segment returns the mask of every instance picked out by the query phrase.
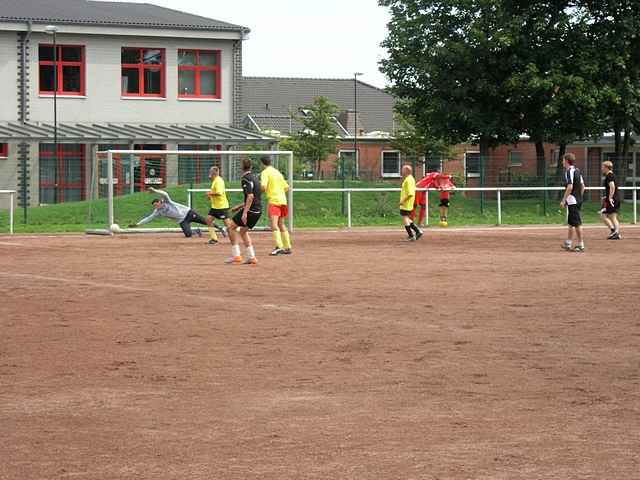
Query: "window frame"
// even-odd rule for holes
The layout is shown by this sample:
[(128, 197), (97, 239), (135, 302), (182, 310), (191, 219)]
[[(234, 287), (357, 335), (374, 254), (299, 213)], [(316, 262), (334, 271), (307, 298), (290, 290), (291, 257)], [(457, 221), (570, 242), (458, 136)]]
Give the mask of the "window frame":
[[(523, 166), (523, 156), (521, 151), (517, 150), (509, 150), (508, 155), (509, 168), (515, 167), (519, 167)], [(513, 155), (514, 153), (518, 155), (519, 157), (519, 162), (515, 163), (514, 163), (513, 159)]]
[(480, 166), (480, 171), (476, 173), (477, 172), (468, 173), (467, 166), (467, 155), (470, 154), (476, 154), (480, 157), (480, 151), (469, 150), (464, 152), (464, 172), (465, 178), (480, 178), (481, 174), (481, 168)]
[[(59, 143), (56, 150), (56, 144), (51, 144), (54, 148), (45, 152), (42, 151), (42, 144), (41, 142), (38, 159), (39, 165), (43, 158), (55, 160), (56, 168), (54, 180), (43, 180), (42, 175), (39, 174), (39, 192), (44, 188), (55, 188), (55, 204), (65, 203), (65, 189), (79, 189), (80, 193), (80, 201), (86, 200), (86, 145), (81, 143), (75, 144), (80, 146), (79, 152), (66, 152), (64, 148), (66, 144)], [(64, 176), (65, 168), (65, 161), (67, 157), (77, 157), (80, 159), (80, 182), (70, 182), (66, 181)]]
[[(194, 52), (196, 56), (196, 65), (177, 65), (178, 81), (178, 99), (221, 99), (221, 50), (187, 49), (178, 49), (177, 54), (179, 60), (179, 55), (183, 52)], [(185, 94), (180, 92), (180, 71), (195, 71), (194, 84), (195, 94)], [(214, 86), (216, 94), (212, 95), (203, 95), (200, 93), (201, 89), (201, 72), (208, 71), (214, 72), (215, 78), (215, 84)], [(212, 66), (203, 66), (198, 64), (201, 53), (213, 53), (216, 57), (216, 64)]]
[[(339, 149), (338, 152), (337, 156), (338, 164), (340, 169), (342, 168), (341, 157), (342, 154), (345, 153), (350, 154), (348, 153), (354, 154), (355, 158), (355, 177), (359, 177), (359, 147), (357, 151), (352, 148), (350, 149)], [(339, 177), (337, 178), (341, 178), (343, 177)]]
[[(402, 161), (401, 152), (398, 150), (382, 150), (380, 156), (381, 154), (381, 159), (380, 163), (381, 167), (381, 178), (400, 178), (401, 176)], [(384, 157), (386, 153), (394, 153), (398, 155), (398, 169), (397, 173), (385, 173), (384, 164)]]
[[(57, 85), (56, 97), (61, 95), (68, 96), (82, 97), (86, 96), (85, 65), (86, 61), (85, 46), (74, 44), (56, 44), (56, 51), (54, 51), (54, 60), (41, 60), (39, 53), (40, 47), (54, 47), (53, 43), (40, 43), (38, 46), (38, 91), (40, 96), (54, 96), (54, 90), (43, 90), (40, 81), (40, 68), (43, 66), (50, 66), (54, 67), (54, 73), (57, 78)], [(63, 71), (66, 66), (71, 66), (80, 67), (80, 92), (68, 91), (63, 91), (64, 85)], [(81, 61), (66, 61), (62, 60), (62, 48), (80, 48)]]
[(0, 143), (0, 158), (3, 159), (7, 159), (8, 157), (9, 152), (8, 147), (8, 143)]
[[(121, 72), (120, 79), (121, 98), (149, 98), (166, 99), (166, 48), (142, 47), (127, 47), (123, 46), (120, 50), (121, 55), (120, 70)], [(138, 93), (134, 93), (124, 92), (122, 88), (123, 69), (138, 69)], [(144, 93), (144, 74), (145, 70), (160, 71), (160, 93)], [(144, 57), (143, 50), (157, 50), (161, 52), (161, 64), (146, 64), (142, 61)], [(135, 64), (128, 64), (122, 63), (122, 54), (124, 50), (138, 50), (140, 57), (140, 62)]]

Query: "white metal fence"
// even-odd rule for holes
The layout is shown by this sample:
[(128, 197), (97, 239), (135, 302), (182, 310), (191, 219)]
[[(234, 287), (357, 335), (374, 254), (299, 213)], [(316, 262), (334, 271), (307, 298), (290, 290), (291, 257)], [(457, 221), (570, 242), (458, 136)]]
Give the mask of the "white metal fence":
[(9, 195), (9, 233), (12, 234), (14, 233), (14, 219), (15, 199), (17, 192), (14, 190), (0, 190), (0, 194), (4, 194)]
[[(565, 187), (479, 187), (477, 188), (457, 188), (452, 191), (459, 192), (495, 192), (497, 204), (497, 225), (502, 225), (502, 193), (504, 192), (557, 191), (563, 191)], [(364, 192), (400, 192), (400, 188), (292, 188), (290, 192), (326, 192), (339, 193), (344, 192), (346, 195), (346, 206), (347, 228), (352, 228), (352, 194)], [(633, 224), (637, 224), (638, 215), (637, 208), (637, 192), (640, 186), (636, 187), (619, 187), (619, 190), (633, 191)], [(210, 189), (188, 189), (188, 202), (190, 207), (192, 203), (192, 193), (203, 192), (208, 192)], [(586, 191), (593, 190), (604, 190), (604, 187), (586, 187)], [(430, 189), (416, 189), (419, 191), (438, 191), (440, 190), (428, 188)], [(241, 189), (227, 189), (228, 192), (241, 192)], [(293, 218), (289, 219), (291, 230), (293, 227)], [(429, 224), (429, 217), (427, 214), (425, 223)], [(427, 203), (426, 208), (429, 208), (427, 195)]]

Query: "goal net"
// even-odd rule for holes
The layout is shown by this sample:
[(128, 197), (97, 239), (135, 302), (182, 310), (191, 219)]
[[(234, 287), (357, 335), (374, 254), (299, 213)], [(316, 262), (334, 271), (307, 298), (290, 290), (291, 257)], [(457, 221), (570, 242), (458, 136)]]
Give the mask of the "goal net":
[[(210, 188), (209, 170), (213, 166), (217, 166), (224, 181), (230, 206), (241, 204), (243, 200), (240, 180), (242, 175), (241, 164), (243, 159), (251, 159), (253, 173), (259, 175), (262, 169), (261, 157), (270, 157), (272, 165), (281, 172), (289, 184), (288, 202), (290, 207), (289, 228), (293, 228), (293, 153), (289, 151), (240, 151), (218, 150), (193, 146), (188, 149), (167, 151), (158, 149), (136, 150), (120, 149), (114, 148), (98, 152), (94, 158), (88, 198), (87, 227), (86, 232), (92, 234), (181, 232), (176, 222), (170, 219), (156, 219), (141, 227), (127, 228), (153, 212), (152, 200), (159, 195), (149, 191), (150, 187), (167, 192), (173, 201), (189, 206), (202, 217), (206, 217), (210, 207), (206, 193)], [(263, 214), (255, 229), (266, 229), (268, 224), (267, 214)], [(118, 225), (121, 230), (114, 232), (111, 225)], [(263, 212), (266, 207), (266, 198), (262, 198)], [(194, 231), (199, 226), (193, 223)], [(200, 226), (205, 231), (207, 226)]]

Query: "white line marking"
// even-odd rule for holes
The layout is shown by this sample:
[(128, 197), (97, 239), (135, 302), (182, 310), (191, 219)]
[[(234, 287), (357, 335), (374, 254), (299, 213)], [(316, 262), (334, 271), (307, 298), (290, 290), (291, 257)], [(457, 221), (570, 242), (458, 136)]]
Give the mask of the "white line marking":
[(22, 273), (0, 272), (0, 276), (19, 278), (25, 278), (30, 279), (64, 283), (103, 288), (107, 288), (143, 292), (149, 293), (154, 291), (153, 289), (149, 288), (134, 287), (125, 285), (112, 284), (79, 279), (70, 279), (62, 277), (54, 277), (34, 274)]
[(19, 243), (12, 242), (8, 242), (0, 241), (0, 246), (24, 246), (23, 244)]

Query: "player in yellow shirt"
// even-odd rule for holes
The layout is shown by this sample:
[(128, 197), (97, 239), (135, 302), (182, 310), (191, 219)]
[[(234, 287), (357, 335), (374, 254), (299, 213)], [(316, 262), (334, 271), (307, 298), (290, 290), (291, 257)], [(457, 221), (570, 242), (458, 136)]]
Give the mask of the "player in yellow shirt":
[(268, 204), (268, 214), (275, 247), (271, 254), (273, 256), (292, 253), (290, 235), (284, 221), (288, 214), (287, 196), (286, 196), (289, 186), (280, 172), (271, 165), (271, 158), (267, 156), (261, 158), (263, 169), (260, 178), (261, 190), (266, 193)]
[(414, 207), (414, 202), (416, 194), (416, 181), (412, 174), (412, 167), (408, 165), (404, 165), (402, 168), (402, 174), (403, 180), (401, 190), (399, 207), (403, 225), (404, 225), (408, 235), (407, 241), (416, 241), (424, 234), (414, 223), (410, 218), (411, 212)]
[(218, 240), (215, 229), (217, 230), (224, 236), (226, 236), (226, 230), (214, 224), (214, 219), (221, 219), (228, 229), (230, 224), (229, 215), (229, 203), (226, 194), (224, 179), (220, 176), (219, 166), (212, 166), (209, 171), (209, 176), (212, 181), (210, 191), (206, 193), (210, 203), (210, 209), (208, 213), (207, 220), (209, 235), (209, 244), (217, 244)]

